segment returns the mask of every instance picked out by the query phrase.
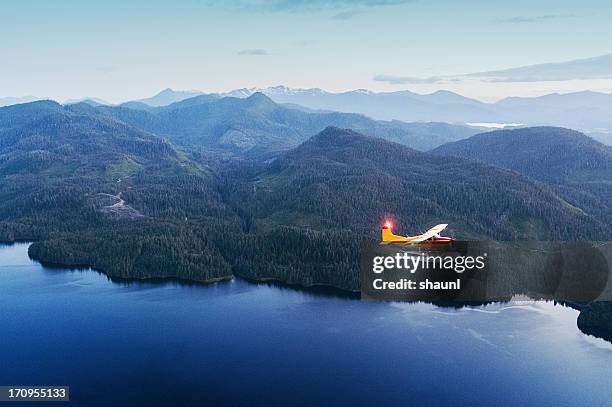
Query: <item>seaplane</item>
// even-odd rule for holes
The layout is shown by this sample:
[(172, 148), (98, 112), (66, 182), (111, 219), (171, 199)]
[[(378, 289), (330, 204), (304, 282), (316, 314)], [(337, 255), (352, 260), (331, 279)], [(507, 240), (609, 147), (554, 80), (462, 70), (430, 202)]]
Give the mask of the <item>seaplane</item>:
[(414, 236), (405, 236), (395, 235), (392, 230), (393, 225), (390, 221), (386, 221), (382, 228), (382, 238), (381, 245), (387, 245), (391, 244), (396, 245), (402, 245), (422, 247), (445, 247), (453, 243), (455, 239), (448, 237), (444, 237), (439, 234), (447, 228), (448, 224), (439, 224), (431, 228), (422, 234)]

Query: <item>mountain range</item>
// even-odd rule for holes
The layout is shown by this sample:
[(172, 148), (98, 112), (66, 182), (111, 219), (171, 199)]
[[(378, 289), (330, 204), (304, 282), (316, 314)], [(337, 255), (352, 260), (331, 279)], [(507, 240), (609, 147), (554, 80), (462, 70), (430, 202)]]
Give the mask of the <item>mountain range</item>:
[[(353, 290), (358, 284), (357, 262), (360, 241), (377, 239), (382, 218), (393, 217), (401, 231), (408, 233), (444, 220), (451, 224), (451, 233), (458, 238), (533, 239), (609, 239), (612, 232), (598, 214), (606, 212), (606, 200), (597, 209), (596, 190), (573, 184), (562, 190), (557, 181), (505, 169), (482, 161), (422, 152), (394, 142), (335, 127), (327, 127), (310, 137), (303, 133), (300, 126), (318, 124), (319, 116), (279, 106), (261, 93), (245, 99), (223, 98), (186, 102), (176, 108), (158, 108), (155, 113), (119, 107), (93, 106), (83, 103), (65, 106), (48, 100), (0, 108), (0, 200), (0, 241), (33, 240), (30, 255), (48, 263), (92, 266), (118, 278), (180, 278), (203, 281), (228, 278), (235, 274), (253, 278), (273, 278), (306, 285), (327, 284)], [(202, 153), (220, 148), (216, 138), (212, 144), (203, 143), (196, 131), (171, 139), (175, 119), (189, 129), (204, 123), (203, 116), (212, 121), (211, 129), (233, 120), (250, 128), (267, 130), (253, 138), (263, 137), (270, 147), (275, 140), (265, 126), (277, 127), (280, 122), (296, 136), (293, 145), (287, 143), (259, 154), (223, 157)], [(579, 151), (590, 146), (580, 134), (548, 131), (549, 142), (533, 144), (534, 153), (546, 149), (548, 143), (577, 144)], [(586, 157), (577, 153), (565, 157), (568, 168), (578, 168)], [(486, 135), (471, 137), (472, 143), (486, 143)], [(154, 131), (165, 122), (168, 127), (160, 127), (169, 133), (159, 134)], [(185, 141), (198, 141), (196, 147)]]
[[(258, 92), (266, 95), (276, 102), (282, 104), (298, 105), (309, 109), (363, 114), (374, 119), (385, 120), (398, 120), (406, 122), (427, 121), (454, 123), (490, 123), (515, 124), (533, 126), (547, 125), (567, 127), (594, 134), (599, 140), (609, 143), (612, 132), (612, 94), (588, 91), (561, 94), (555, 93), (538, 97), (509, 97), (494, 103), (486, 103), (448, 91), (439, 91), (429, 94), (420, 94), (408, 91), (386, 92), (374, 92), (366, 90), (359, 90), (337, 93), (328, 92), (318, 88), (306, 89), (295, 89), (282, 86), (265, 88), (244, 88), (221, 94), (214, 94), (218, 97), (229, 96), (244, 98)], [(173, 92), (180, 98), (182, 93), (167, 89), (153, 98)]]
[(427, 150), (448, 142), (465, 138), (476, 134), (480, 129), (466, 126), (441, 123), (406, 123), (398, 121), (377, 121), (360, 114), (307, 111), (278, 104), (262, 93), (255, 93), (246, 98), (222, 97), (215, 95), (202, 95), (186, 99), (166, 106), (154, 107), (134, 102), (118, 106), (93, 106), (89, 104), (69, 105), (71, 111), (115, 119), (164, 137), (177, 145), (201, 147), (240, 154), (272, 153), (292, 148), (329, 126), (348, 128), (373, 136), (383, 138), (422, 150)]
[(538, 97), (518, 97), (506, 98), (494, 103), (486, 103), (446, 91), (438, 91), (431, 94), (422, 95), (407, 91), (380, 93), (365, 91), (355, 91), (340, 93), (331, 93), (316, 89), (295, 90), (282, 87), (276, 87), (261, 90), (278, 103), (295, 103), (309, 108), (360, 113), (376, 119), (411, 121), (439, 121), (453, 123), (516, 123), (526, 125), (552, 125), (572, 128), (588, 132), (612, 133), (612, 94), (601, 93), (588, 91), (563, 94), (554, 94)]
[[(127, 102), (120, 106), (144, 111), (169, 105), (199, 96), (219, 99), (225, 97), (245, 98), (257, 93), (263, 93), (276, 102), (291, 108), (308, 112), (338, 112), (362, 114), (376, 120), (396, 120), (406, 122), (440, 122), (460, 124), (467, 124), (537, 126), (558, 126), (572, 128), (579, 130), (608, 145), (612, 144), (612, 94), (589, 91), (585, 91), (562, 94), (555, 93), (537, 97), (508, 97), (494, 103), (487, 103), (451, 92), (442, 90), (429, 94), (420, 94), (408, 91), (386, 92), (374, 92), (366, 90), (358, 90), (336, 93), (326, 91), (318, 88), (304, 89), (296, 89), (283, 86), (264, 88), (243, 88), (224, 93), (213, 93), (207, 94), (197, 91), (176, 91), (168, 88), (151, 97)], [(0, 99), (0, 106), (33, 101), (34, 97)], [(83, 100), (69, 100), (67, 104), (83, 101), (94, 105), (108, 104), (98, 99), (90, 98)]]

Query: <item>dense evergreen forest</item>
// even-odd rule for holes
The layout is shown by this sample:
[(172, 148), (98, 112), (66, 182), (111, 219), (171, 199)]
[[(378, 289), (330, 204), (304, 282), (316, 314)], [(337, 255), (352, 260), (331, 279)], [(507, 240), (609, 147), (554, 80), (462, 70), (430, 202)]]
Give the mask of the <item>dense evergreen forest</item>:
[(600, 143), (578, 132), (568, 129), (553, 127), (534, 127), (525, 129), (502, 130), (480, 134), (467, 139), (443, 145), (433, 150), (435, 154), (455, 156), (483, 162), (500, 167), (509, 169), (547, 184), (560, 196), (568, 202), (608, 225), (612, 224), (612, 147)]
[[(551, 184), (482, 163), (424, 153), (382, 139), (365, 136), (349, 130), (330, 127), (290, 151), (238, 154), (234, 151), (221, 151), (216, 140), (207, 149), (203, 138), (197, 148), (178, 147), (153, 132), (134, 125), (139, 121), (125, 116), (152, 113), (140, 110), (79, 105), (63, 106), (47, 100), (0, 109), (0, 241), (33, 240), (30, 255), (48, 263), (95, 267), (116, 278), (171, 278), (212, 281), (237, 275), (258, 279), (274, 279), (302, 285), (325, 284), (358, 291), (358, 262), (361, 243), (377, 240), (382, 219), (392, 218), (400, 233), (412, 234), (441, 221), (451, 223), (450, 234), (461, 239), (589, 239), (610, 240), (612, 226), (595, 216), (588, 206), (581, 207), (579, 198), (572, 201)], [(260, 95), (243, 102), (255, 109), (278, 109)], [(220, 102), (184, 100), (179, 110)], [(208, 115), (200, 112), (198, 122), (204, 122)], [(167, 107), (154, 114), (177, 111)], [(221, 103), (235, 103), (231, 98)]]
[(186, 278), (203, 281), (231, 277), (231, 266), (227, 263), (210, 237), (217, 229), (233, 224), (234, 216), (222, 202), (212, 173), (207, 169), (185, 158), (184, 154), (162, 139), (119, 122), (71, 112), (59, 105), (49, 102), (36, 102), (25, 107), (47, 114), (0, 115), (0, 172), (1, 176), (0, 237), (1, 241), (34, 240), (29, 254), (44, 261), (72, 265), (90, 265), (117, 277), (167, 277)]
[[(238, 271), (285, 280), (287, 271), (295, 269), (284, 256), (290, 253), (291, 261), (318, 265), (311, 273), (316, 273), (321, 281), (346, 280), (355, 268), (359, 250), (359, 242), (378, 239), (381, 225), (386, 218), (393, 219), (398, 230), (406, 235), (443, 221), (450, 223), (450, 233), (460, 239), (483, 239), (518, 240), (532, 239), (553, 240), (605, 239), (611, 235), (610, 227), (563, 200), (548, 186), (515, 173), (460, 159), (433, 156), (385, 141), (364, 136), (348, 130), (328, 128), (300, 146), (259, 169), (253, 167), (247, 177), (240, 165), (233, 173), (228, 171), (224, 189), (227, 201), (233, 203), (235, 212), (242, 218), (257, 253), (267, 258), (265, 270), (260, 270), (257, 261)], [(293, 243), (286, 246), (282, 257), (275, 256), (269, 242), (287, 233), (292, 235), (283, 239)], [(331, 262), (350, 266), (340, 269), (324, 267)], [(304, 244), (293, 244), (299, 235)]]

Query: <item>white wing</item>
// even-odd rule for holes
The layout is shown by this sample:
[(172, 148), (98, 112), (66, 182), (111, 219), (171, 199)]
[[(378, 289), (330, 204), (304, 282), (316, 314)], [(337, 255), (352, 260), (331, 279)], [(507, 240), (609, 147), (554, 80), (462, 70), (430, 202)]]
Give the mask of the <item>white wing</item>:
[(416, 243), (424, 241), (433, 237), (438, 234), (448, 226), (448, 224), (438, 224), (422, 234), (414, 237), (410, 239), (410, 243)]

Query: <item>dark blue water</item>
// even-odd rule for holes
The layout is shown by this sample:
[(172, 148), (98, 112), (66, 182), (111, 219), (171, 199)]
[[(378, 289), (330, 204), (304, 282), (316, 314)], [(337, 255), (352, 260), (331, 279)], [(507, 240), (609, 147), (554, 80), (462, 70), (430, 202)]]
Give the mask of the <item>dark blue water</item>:
[(577, 311), (548, 303), (516, 303), (457, 310), (422, 304), (366, 302), (238, 281), (207, 286), (187, 286), (174, 283), (113, 283), (97, 272), (48, 269), (28, 259), (26, 243), (0, 247), (0, 385), (70, 385), (73, 405), (141, 405), (266, 404), (422, 405), (610, 405), (612, 401), (612, 345), (581, 334), (576, 327)]

